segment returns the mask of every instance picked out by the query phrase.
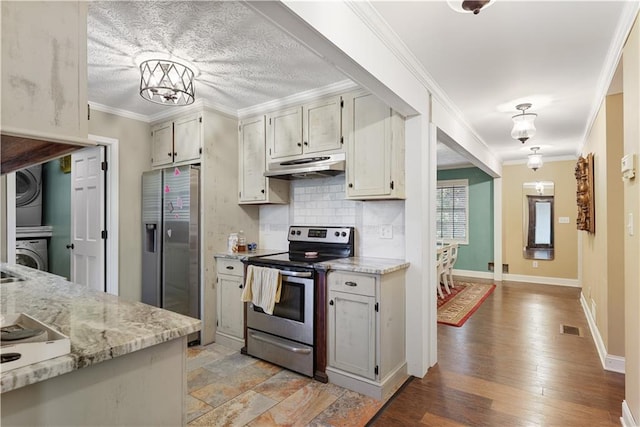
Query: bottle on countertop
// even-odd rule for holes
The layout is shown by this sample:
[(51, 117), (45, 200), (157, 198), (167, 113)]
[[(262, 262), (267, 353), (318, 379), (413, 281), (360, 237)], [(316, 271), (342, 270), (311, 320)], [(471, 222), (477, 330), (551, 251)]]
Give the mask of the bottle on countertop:
[(236, 233), (230, 233), (229, 237), (228, 238), (228, 252), (230, 253), (234, 253), (238, 251), (237, 244), (238, 246), (238, 234)]
[(238, 234), (237, 251), (240, 252), (246, 252), (247, 250), (246, 238), (245, 238), (243, 230), (240, 230)]

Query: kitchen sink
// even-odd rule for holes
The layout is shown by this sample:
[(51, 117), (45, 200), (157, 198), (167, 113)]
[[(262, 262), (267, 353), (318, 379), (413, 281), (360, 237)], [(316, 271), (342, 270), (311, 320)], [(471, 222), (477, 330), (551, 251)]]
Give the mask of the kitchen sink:
[(25, 280), (12, 274), (4, 271), (0, 271), (0, 284), (10, 283), (17, 282)]

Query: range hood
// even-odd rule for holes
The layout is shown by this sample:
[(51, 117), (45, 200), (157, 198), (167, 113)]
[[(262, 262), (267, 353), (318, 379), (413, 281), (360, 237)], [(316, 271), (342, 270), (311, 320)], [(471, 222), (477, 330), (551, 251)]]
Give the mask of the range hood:
[(4, 175), (27, 167), (45, 162), (68, 154), (79, 149), (89, 146), (95, 146), (96, 143), (88, 139), (69, 136), (64, 136), (15, 128), (3, 127), (0, 131), (1, 136), (0, 153), (0, 175)]
[(345, 172), (345, 153), (320, 156), (313, 156), (284, 161), (269, 163), (263, 176), (267, 177), (286, 180), (334, 176)]

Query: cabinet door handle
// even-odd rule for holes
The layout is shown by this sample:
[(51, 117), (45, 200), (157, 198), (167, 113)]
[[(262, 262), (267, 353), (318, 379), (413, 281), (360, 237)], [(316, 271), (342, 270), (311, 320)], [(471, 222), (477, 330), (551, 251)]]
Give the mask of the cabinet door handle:
[(262, 188), (261, 193), (264, 194), (265, 192), (264, 188), (263, 190)]
[(231, 270), (235, 269), (233, 268), (235, 267), (228, 265), (230, 266), (226, 266), (226, 269)]
[(308, 146), (308, 142), (305, 141), (303, 144), (306, 146)]
[(177, 156), (177, 152), (175, 152), (173, 153), (174, 157)]
[(334, 305), (334, 301), (332, 299), (331, 301), (330, 299), (329, 304), (333, 306)]
[(239, 286), (239, 289), (243, 289), (243, 285), (241, 283)]
[(349, 188), (353, 188), (353, 184), (351, 183), (349, 183), (348, 186)]
[(170, 153), (169, 151), (168, 156), (171, 157), (172, 155), (171, 151)]
[(355, 287), (357, 286), (357, 283), (352, 281), (349, 281), (345, 282), (345, 284), (346, 286)]
[(297, 146), (301, 147), (303, 145), (301, 143), (297, 143)]

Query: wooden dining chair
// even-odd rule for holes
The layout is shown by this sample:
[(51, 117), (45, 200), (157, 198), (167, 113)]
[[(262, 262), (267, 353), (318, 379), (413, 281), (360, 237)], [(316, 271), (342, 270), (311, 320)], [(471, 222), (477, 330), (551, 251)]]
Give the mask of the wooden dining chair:
[(457, 260), (459, 247), (458, 243), (453, 243), (448, 246), (447, 265), (444, 267), (445, 273), (444, 273), (447, 277), (447, 282), (451, 289), (455, 287), (453, 276), (453, 269), (455, 264)]
[(444, 298), (444, 294), (442, 288), (443, 286), (448, 295), (451, 293), (448, 284), (447, 269), (449, 254), (448, 246), (442, 246), (437, 249), (437, 267), (438, 287), (438, 291), (440, 298)]

